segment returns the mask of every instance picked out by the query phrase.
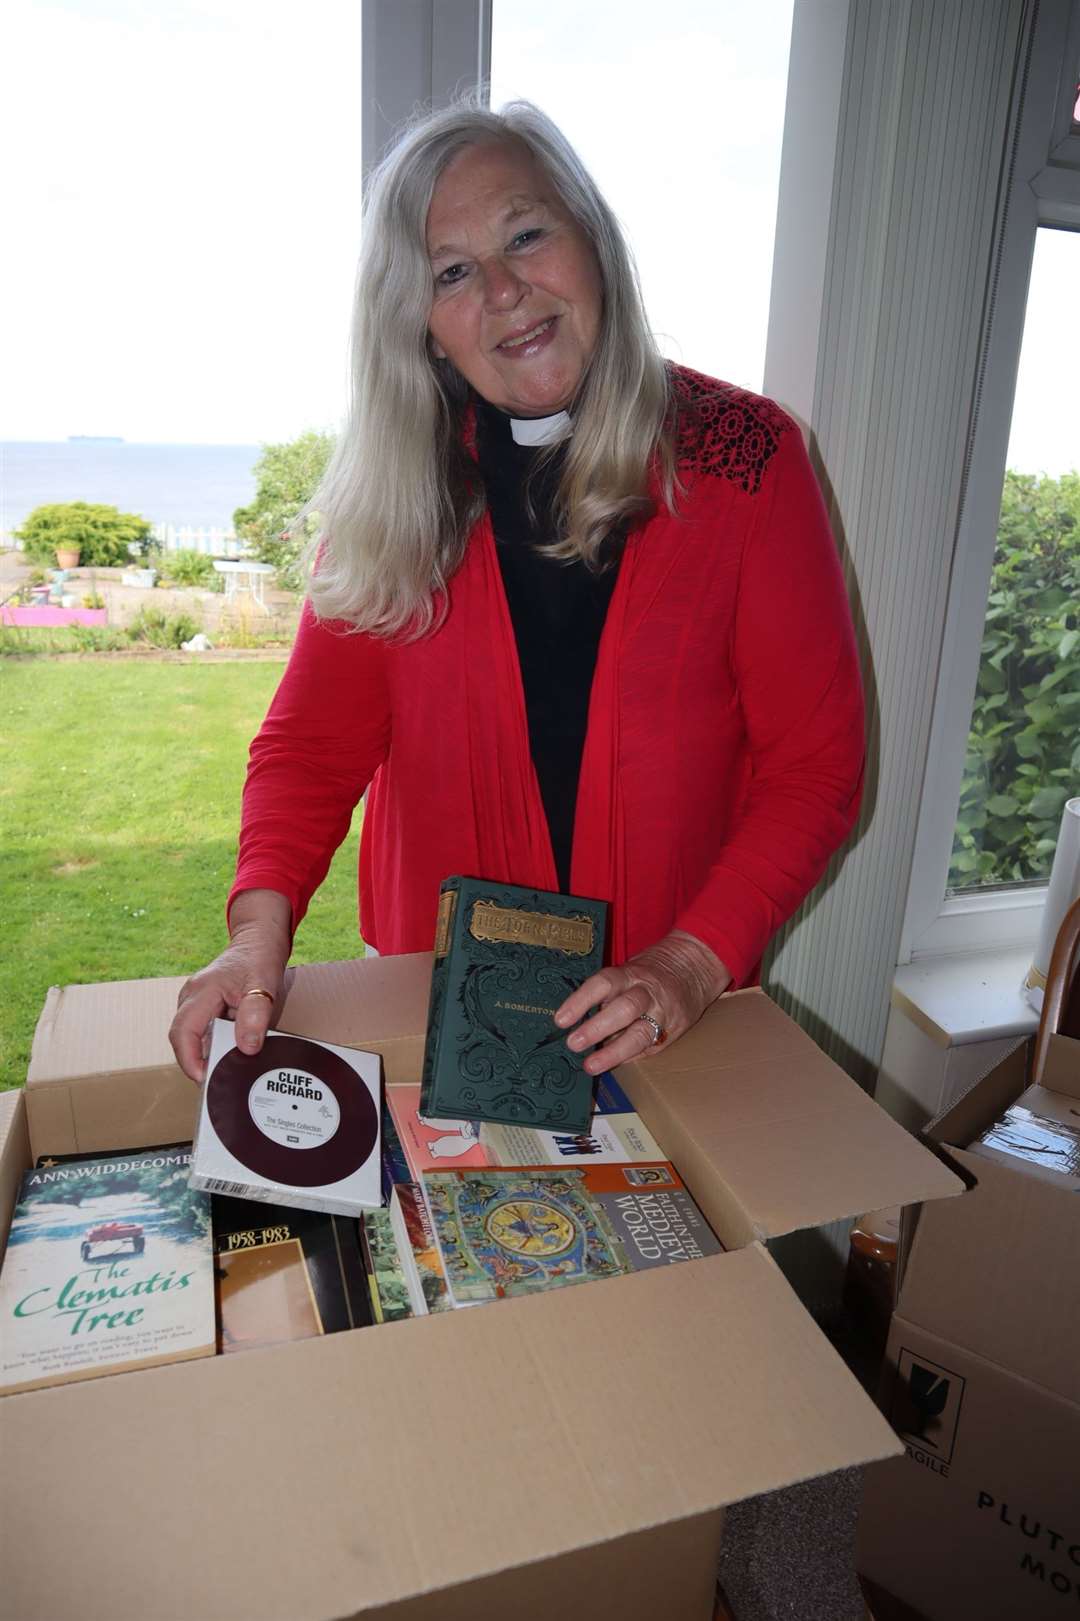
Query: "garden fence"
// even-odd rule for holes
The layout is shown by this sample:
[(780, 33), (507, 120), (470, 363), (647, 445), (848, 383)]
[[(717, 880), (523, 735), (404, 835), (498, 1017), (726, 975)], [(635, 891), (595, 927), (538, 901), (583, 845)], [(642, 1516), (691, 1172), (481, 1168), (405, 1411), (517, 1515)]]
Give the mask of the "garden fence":
[(169, 524), (158, 524), (153, 527), (153, 537), (163, 551), (191, 550), (205, 555), (236, 560), (248, 554), (248, 546), (231, 530), (213, 527), (178, 526)]

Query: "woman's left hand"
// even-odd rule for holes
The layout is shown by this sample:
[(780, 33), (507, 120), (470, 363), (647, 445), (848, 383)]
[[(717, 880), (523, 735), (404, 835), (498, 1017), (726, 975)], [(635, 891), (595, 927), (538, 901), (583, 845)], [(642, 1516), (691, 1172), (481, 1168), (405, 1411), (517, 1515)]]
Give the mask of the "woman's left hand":
[[(597, 1011), (574, 1030), (566, 1044), (577, 1052), (603, 1042), (583, 1065), (591, 1076), (645, 1054), (654, 1046), (674, 1041), (699, 1020), (704, 1011), (729, 985), (732, 977), (718, 957), (696, 937), (674, 930), (657, 943), (618, 966), (603, 969), (589, 978), (556, 1010), (555, 1024), (568, 1029), (595, 1007)], [(653, 1027), (643, 1016), (655, 1021), (663, 1034), (658, 1042)]]

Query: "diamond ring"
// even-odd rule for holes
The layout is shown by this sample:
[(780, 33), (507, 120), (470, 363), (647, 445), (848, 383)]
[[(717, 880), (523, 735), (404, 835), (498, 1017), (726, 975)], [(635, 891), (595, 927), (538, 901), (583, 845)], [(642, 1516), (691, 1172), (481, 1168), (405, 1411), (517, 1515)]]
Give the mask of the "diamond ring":
[(639, 1021), (645, 1023), (651, 1029), (651, 1045), (660, 1045), (666, 1038), (667, 1033), (655, 1018), (646, 1013), (639, 1016)]

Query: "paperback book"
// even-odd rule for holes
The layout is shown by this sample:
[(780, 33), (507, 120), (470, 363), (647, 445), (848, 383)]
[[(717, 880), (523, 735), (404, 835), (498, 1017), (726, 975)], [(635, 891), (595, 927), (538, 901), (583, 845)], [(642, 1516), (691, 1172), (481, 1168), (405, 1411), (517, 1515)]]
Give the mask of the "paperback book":
[(427, 1117), (508, 1123), (544, 1130), (583, 1132), (592, 1113), (592, 1080), (582, 1066), (587, 1053), (570, 1052), (565, 1032), (554, 1024), (554, 1014), (563, 1001), (602, 965), (606, 907), (603, 902), (457, 876), (443, 882), (439, 908), (422, 1079), (423, 1113)]
[(386, 1088), (386, 1103), (394, 1129), (412, 1178), (446, 1166), (457, 1168), (546, 1164), (655, 1162), (664, 1159), (661, 1149), (611, 1075), (598, 1077), (597, 1098), (593, 1113), (584, 1132), (548, 1132), (521, 1125), (430, 1118), (420, 1113), (420, 1087), (397, 1084)]
[(391, 1224), (414, 1315), (424, 1315), (452, 1309), (454, 1304), (450, 1295), (429, 1211), (420, 1185), (412, 1181), (395, 1183), (389, 1208)]
[(422, 1179), (455, 1305), (471, 1304), (674, 1264), (719, 1252), (722, 1248), (670, 1162), (650, 1164), (474, 1169), (426, 1172)]
[(370, 1325), (374, 1319), (355, 1220), (222, 1196), (213, 1197), (215, 1269), (219, 1318), (218, 1351), (228, 1354)]
[(400, 1320), (414, 1316), (412, 1294), (394, 1233), (389, 1208), (365, 1212), (360, 1222), (374, 1318), (377, 1324)]
[(0, 1277), (0, 1393), (11, 1393), (214, 1353), (216, 1342), (214, 1284), (209, 1197), (189, 1187), (190, 1144), (181, 1147), (42, 1163), (23, 1177)]
[(438, 1247), (423, 1191), (411, 1169), (392, 1116), (384, 1102), (381, 1143), (384, 1194), (401, 1270), (405, 1279), (413, 1314), (420, 1315), (452, 1308)]
[[(381, 1121), (381, 1152), (382, 1202), (385, 1207), (390, 1205), (394, 1185), (412, 1180), (415, 1173), (411, 1170), (411, 1162), (404, 1149), (394, 1115), (390, 1110), (384, 1093)], [(418, 1094), (420, 1089), (416, 1087), (414, 1091)]]

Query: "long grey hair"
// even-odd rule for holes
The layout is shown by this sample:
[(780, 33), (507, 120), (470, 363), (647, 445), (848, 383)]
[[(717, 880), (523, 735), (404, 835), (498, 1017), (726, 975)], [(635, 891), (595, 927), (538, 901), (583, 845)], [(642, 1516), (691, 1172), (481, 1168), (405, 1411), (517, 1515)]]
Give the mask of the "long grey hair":
[(666, 371), (647, 324), (635, 268), (615, 217), (573, 149), (548, 117), (528, 102), (514, 102), (498, 113), (462, 104), (425, 118), (406, 131), (371, 178), (363, 220), (363, 246), (357, 280), (352, 339), (352, 397), (348, 420), (324, 479), (305, 512), (318, 514), (318, 530), (308, 550), (310, 596), (317, 614), (381, 635), (421, 636), (441, 620), (446, 586), (463, 558), (469, 533), (484, 507), (483, 490), (462, 434), (469, 387), (449, 361), (434, 359), (427, 339), (434, 284), (425, 240), (427, 216), (436, 182), (451, 160), (469, 146), (510, 141), (522, 143), (548, 174), (563, 204), (587, 234), (599, 262), (604, 297), (599, 339), (573, 407), (574, 424), (556, 498), (557, 536), (548, 549), (553, 556), (599, 566), (601, 544), (614, 527), (639, 521), (651, 508), (650, 473), (658, 475), (661, 496), (671, 506), (674, 492), (674, 432)]

